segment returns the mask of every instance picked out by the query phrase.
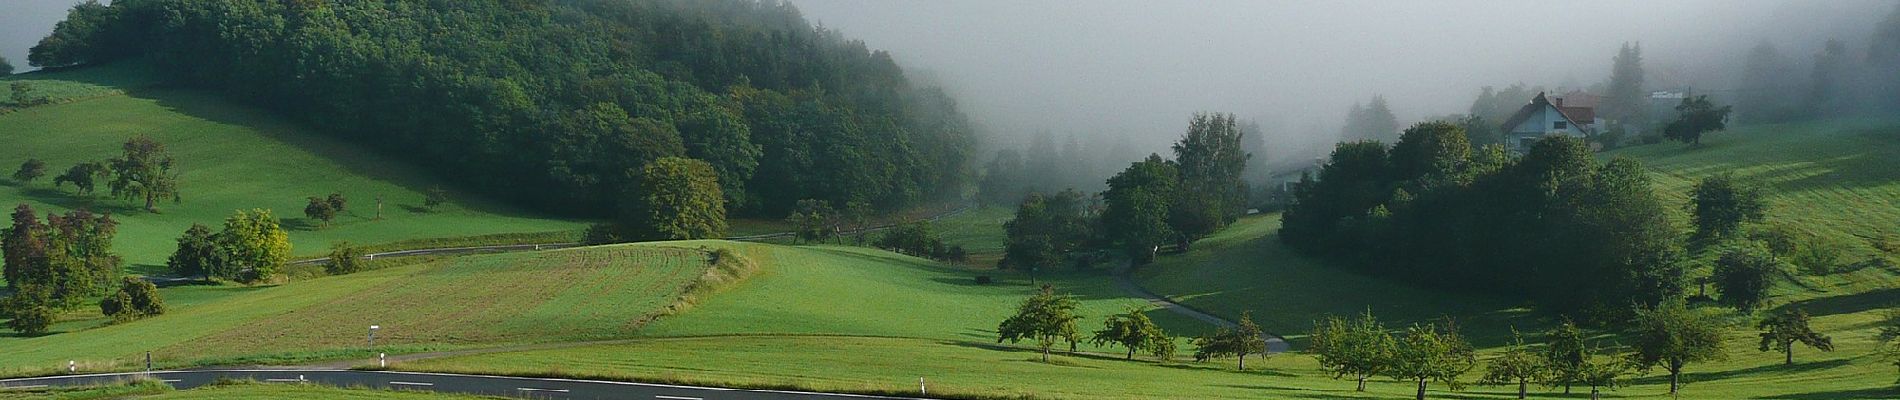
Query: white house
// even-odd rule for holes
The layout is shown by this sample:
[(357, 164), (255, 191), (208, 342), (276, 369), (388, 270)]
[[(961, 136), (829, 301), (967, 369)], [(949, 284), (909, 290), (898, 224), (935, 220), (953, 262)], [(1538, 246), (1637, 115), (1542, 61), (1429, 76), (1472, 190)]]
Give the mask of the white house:
[(1547, 135), (1567, 135), (1583, 138), (1593, 134), (1594, 116), (1583, 119), (1575, 118), (1572, 114), (1588, 111), (1593, 114), (1593, 110), (1581, 108), (1566, 109), (1550, 102), (1543, 93), (1539, 93), (1530, 103), (1524, 106), (1501, 125), (1506, 146), (1517, 153), (1526, 153), (1535, 141)]

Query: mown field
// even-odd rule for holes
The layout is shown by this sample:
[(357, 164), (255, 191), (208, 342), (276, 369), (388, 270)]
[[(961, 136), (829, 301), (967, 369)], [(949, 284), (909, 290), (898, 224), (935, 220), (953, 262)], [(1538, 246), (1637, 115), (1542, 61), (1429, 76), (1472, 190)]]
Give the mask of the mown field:
[[(633, 245), (465, 257), (266, 287), (186, 287), (197, 296), (177, 296), (168, 314), (136, 322), (101, 326), (103, 321), (58, 324), (53, 334), (38, 337), (0, 336), (0, 374), (21, 375), (50, 372), (64, 367), (66, 360), (76, 360), (84, 371), (121, 369), (140, 363), (147, 350), (162, 367), (210, 364), (271, 364), (345, 358), (364, 358), (377, 352), (404, 353), (507, 344), (584, 341), (630, 336), (678, 298), (684, 286), (700, 278), (708, 266), (706, 253), (685, 243)], [(381, 325), (374, 348), (365, 343), (369, 325)]]
[[(431, 211), (421, 206), (426, 188), (443, 185), (440, 179), (367, 149), (318, 134), (257, 109), (221, 100), (215, 94), (167, 89), (141, 74), (137, 66), (108, 66), (47, 73), (30, 73), (0, 79), (0, 88), (19, 80), (63, 97), (54, 104), (0, 112), (0, 166), (8, 176), (28, 157), (46, 161), (49, 175), (29, 185), (7, 179), (0, 189), (0, 202), (8, 209), (25, 202), (43, 213), (81, 208), (110, 213), (120, 222), (115, 248), (134, 272), (154, 273), (173, 249), (173, 240), (194, 222), (215, 226), (237, 209), (269, 208), (289, 229), (295, 253), (300, 257), (324, 255), (334, 241), (348, 241), (361, 245), (429, 239), (452, 238), (484, 235), (580, 231), (583, 222), (542, 217), (466, 195), (451, 194), (452, 203)], [(94, 195), (77, 195), (70, 184), (56, 189), (51, 178), (75, 163), (118, 157), (121, 143), (141, 133), (166, 144), (177, 163), (182, 203), (160, 202), (161, 214), (145, 213), (140, 202), (112, 198), (102, 183)], [(326, 228), (302, 215), (307, 197), (325, 195), (339, 191), (349, 199), (348, 209)], [(382, 198), (381, 220), (377, 220), (377, 198)], [(536, 240), (548, 235), (524, 235)]]
[(295, 400), (312, 399), (466, 400), (497, 398), (429, 393), (423, 392), (345, 388), (305, 384), (268, 384), (249, 382), (237, 382), (207, 386), (186, 390), (176, 390), (157, 382), (145, 381), (110, 386), (24, 390), (13, 390), (0, 392), (0, 400), (25, 399), (53, 399), (66, 400), (121, 399), (174, 400), (221, 399)]

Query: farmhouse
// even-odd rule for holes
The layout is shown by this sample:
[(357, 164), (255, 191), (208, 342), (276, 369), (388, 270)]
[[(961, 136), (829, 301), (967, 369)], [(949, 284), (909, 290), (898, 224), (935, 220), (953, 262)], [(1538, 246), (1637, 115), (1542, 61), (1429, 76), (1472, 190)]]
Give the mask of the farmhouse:
[[(1516, 152), (1523, 153), (1528, 151), (1532, 143), (1547, 135), (1567, 135), (1579, 137), (1591, 136), (1597, 123), (1594, 110), (1594, 104), (1582, 104), (1568, 107), (1564, 106), (1565, 98), (1560, 97), (1555, 104), (1541, 92), (1501, 125), (1507, 147)], [(1594, 103), (1594, 97), (1586, 94), (1576, 93), (1565, 97), (1582, 98), (1587, 96), (1589, 103)]]

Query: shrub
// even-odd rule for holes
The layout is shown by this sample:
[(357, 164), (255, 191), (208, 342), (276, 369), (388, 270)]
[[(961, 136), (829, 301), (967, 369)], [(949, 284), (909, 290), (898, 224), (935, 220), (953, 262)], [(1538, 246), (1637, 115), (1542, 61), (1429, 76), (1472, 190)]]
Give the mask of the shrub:
[(590, 225), (585, 232), (582, 239), (582, 243), (586, 245), (598, 245), (620, 243), (624, 240), (617, 227), (611, 224), (598, 223)]
[(992, 277), (987, 275), (981, 275), (974, 278), (975, 282), (980, 285), (985, 285), (992, 284), (994, 281)]
[(101, 312), (110, 317), (116, 322), (126, 322), (152, 316), (163, 314), (165, 310), (164, 303), (153, 283), (139, 278), (125, 277), (119, 290), (101, 300), (100, 305)]
[(363, 266), (363, 249), (352, 246), (348, 241), (335, 243), (329, 255), (329, 263), (324, 266), (325, 272), (331, 275), (343, 275), (361, 271)]

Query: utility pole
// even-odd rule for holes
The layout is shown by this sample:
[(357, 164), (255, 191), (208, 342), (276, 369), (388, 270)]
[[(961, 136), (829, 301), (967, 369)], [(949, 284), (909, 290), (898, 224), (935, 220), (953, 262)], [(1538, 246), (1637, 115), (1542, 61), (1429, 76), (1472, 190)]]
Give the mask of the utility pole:
[(375, 220), (379, 221), (383, 219), (382, 215), (383, 207), (383, 196), (379, 194), (375, 197), (376, 205), (376, 213)]

